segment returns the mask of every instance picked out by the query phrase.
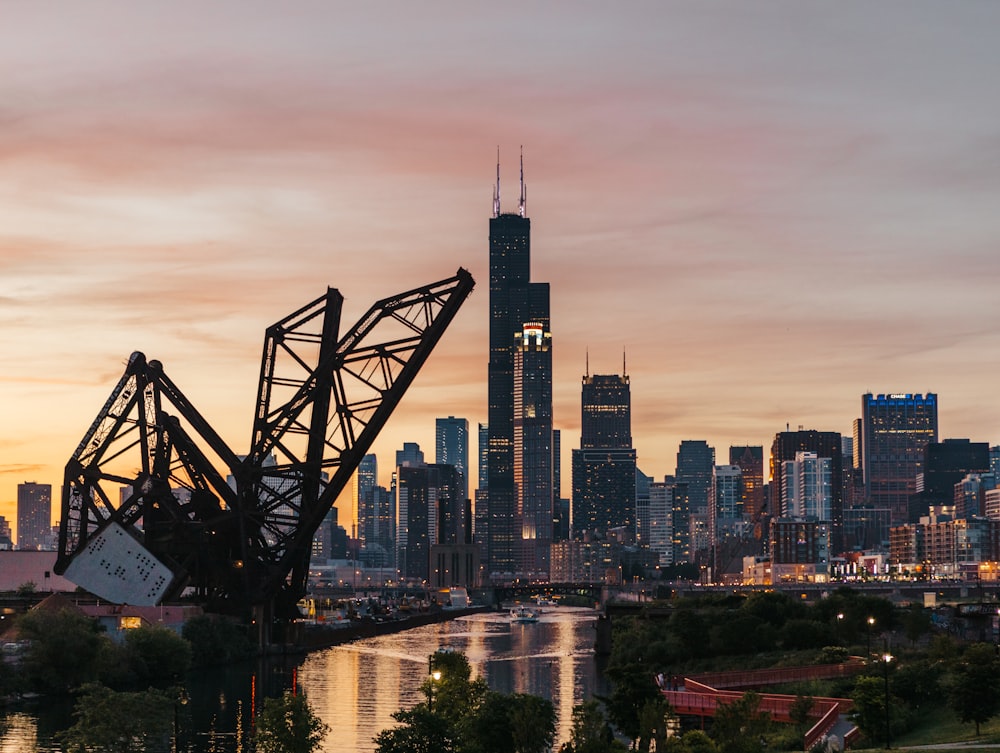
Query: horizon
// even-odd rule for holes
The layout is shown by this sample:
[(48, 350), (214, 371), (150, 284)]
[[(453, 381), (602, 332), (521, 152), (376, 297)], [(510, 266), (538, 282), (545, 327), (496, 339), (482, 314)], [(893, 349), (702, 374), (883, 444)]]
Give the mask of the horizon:
[[(182, 2), (154, 8), (101, 0), (85, 7), (21, 5), (7, 10), (0, 48), (5, 77), (0, 264), (6, 285), (0, 303), (6, 357), (0, 376), (0, 512), (16, 528), (16, 484), (51, 483), (55, 521), (64, 466), (136, 349), (156, 360), (235, 452), (248, 443), (264, 328), (334, 286), (345, 296), (344, 321), (353, 322), (375, 300), (469, 269), (478, 284), (370, 450), (386, 461), (408, 440), (433, 457), (434, 418), (454, 415), (475, 426), (486, 419), (488, 228), (499, 144), (503, 212), (516, 211), (521, 145), (532, 239), (532, 280), (551, 283), (554, 423), (562, 432), (564, 472), (579, 441), (581, 376), (629, 370), (637, 466), (655, 478), (672, 472), (680, 440), (705, 439), (724, 460), (730, 446), (764, 446), (787, 424), (850, 435), (864, 393), (937, 393), (940, 437), (1000, 443), (1000, 404), (989, 399), (998, 358), (1000, 199), (1000, 111), (990, 74), (1000, 67), (992, 32), (1000, 23), (1000, 6), (991, 3), (899, 2), (804, 6), (791, 0), (703, 5), (641, 2), (624, 6), (512, 3), (502, 13), (442, 1), (436, 14), (402, 3), (342, 10), (304, 1), (291, 13), (256, 4)], [(475, 439), (470, 442), (470, 480), (475, 480)]]

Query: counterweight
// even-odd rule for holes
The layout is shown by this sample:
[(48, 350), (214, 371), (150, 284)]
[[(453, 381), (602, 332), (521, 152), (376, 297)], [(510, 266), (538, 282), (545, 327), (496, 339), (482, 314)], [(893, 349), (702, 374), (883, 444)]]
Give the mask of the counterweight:
[(161, 364), (134, 352), (120, 381), (66, 465), (56, 571), (103, 598), (120, 603), (153, 604), (177, 597), (188, 588), (208, 610), (246, 616), (255, 613), (281, 618), (294, 615), (296, 602), (305, 594), (312, 539), (319, 526), (475, 284), (469, 272), (460, 268), (455, 276), (378, 301), (348, 331), (340, 334), (342, 297), (335, 288), (266, 329), (249, 453), (237, 456), (166, 375)]

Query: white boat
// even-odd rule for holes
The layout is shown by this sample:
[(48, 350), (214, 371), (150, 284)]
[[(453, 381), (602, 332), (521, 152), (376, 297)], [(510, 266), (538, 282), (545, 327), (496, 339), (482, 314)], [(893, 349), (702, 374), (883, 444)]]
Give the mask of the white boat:
[(510, 610), (511, 621), (515, 623), (534, 623), (539, 621), (539, 614), (525, 606), (518, 606)]

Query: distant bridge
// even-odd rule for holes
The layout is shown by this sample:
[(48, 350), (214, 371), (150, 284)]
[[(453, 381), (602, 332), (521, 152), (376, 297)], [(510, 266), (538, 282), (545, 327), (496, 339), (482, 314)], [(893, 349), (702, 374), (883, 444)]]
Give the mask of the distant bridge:
[(498, 609), (504, 601), (521, 600), (526, 597), (540, 596), (545, 597), (557, 595), (571, 595), (586, 596), (597, 602), (605, 602), (610, 587), (602, 583), (515, 583), (511, 584), (492, 586), (493, 600)]

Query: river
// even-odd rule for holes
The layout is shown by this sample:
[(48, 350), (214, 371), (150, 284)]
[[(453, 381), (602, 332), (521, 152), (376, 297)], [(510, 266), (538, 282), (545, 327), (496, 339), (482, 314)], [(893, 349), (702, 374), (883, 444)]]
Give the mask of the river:
[[(503, 692), (531, 693), (550, 699), (556, 707), (558, 723), (555, 749), (569, 738), (573, 706), (594, 695), (610, 691), (593, 654), (595, 610), (547, 606), (537, 623), (515, 624), (503, 613), (483, 613), (317, 651), (293, 661), (258, 663), (251, 667), (234, 667), (193, 678), (187, 687), (188, 703), (178, 707), (180, 749), (198, 753), (240, 753), (249, 748), (240, 742), (248, 737), (253, 710), (262, 695), (274, 695), (293, 685), (305, 693), (315, 713), (332, 728), (322, 748), (330, 753), (372, 753), (374, 734), (393, 725), (392, 712), (424, 700), (418, 689), (428, 673), (428, 657), (440, 647), (460, 651), (468, 657), (475, 677), (483, 677), (491, 689)], [(10, 709), (0, 717), (0, 753), (55, 753), (54, 732), (72, 722), (67, 709), (40, 704), (37, 708)]]

